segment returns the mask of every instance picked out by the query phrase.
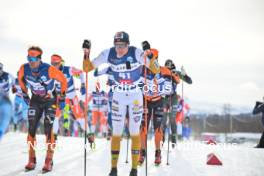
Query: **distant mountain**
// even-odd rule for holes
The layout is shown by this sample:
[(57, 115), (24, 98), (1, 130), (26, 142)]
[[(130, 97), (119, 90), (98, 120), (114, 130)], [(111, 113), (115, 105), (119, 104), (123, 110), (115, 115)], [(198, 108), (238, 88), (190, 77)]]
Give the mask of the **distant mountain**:
[[(224, 110), (224, 104), (218, 103), (212, 103), (208, 102), (198, 101), (189, 100), (188, 102), (189, 102), (191, 109), (191, 113), (194, 114), (223, 114)], [(233, 114), (250, 113), (252, 112), (253, 107), (246, 106), (234, 105), (230, 104), (230, 113)]]

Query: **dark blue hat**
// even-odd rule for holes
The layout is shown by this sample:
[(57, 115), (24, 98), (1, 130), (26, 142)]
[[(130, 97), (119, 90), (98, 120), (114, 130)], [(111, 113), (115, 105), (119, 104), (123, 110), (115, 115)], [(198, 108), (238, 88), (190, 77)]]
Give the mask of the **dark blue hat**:
[(129, 44), (130, 43), (129, 38), (129, 37), (128, 33), (127, 33), (123, 31), (119, 32), (117, 32), (114, 37), (114, 43), (117, 42), (125, 42)]

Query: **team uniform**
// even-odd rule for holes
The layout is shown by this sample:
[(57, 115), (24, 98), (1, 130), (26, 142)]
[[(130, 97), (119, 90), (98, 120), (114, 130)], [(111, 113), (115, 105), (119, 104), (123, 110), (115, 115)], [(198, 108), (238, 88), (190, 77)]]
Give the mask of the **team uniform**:
[[(163, 76), (166, 80), (166, 85), (170, 85), (172, 87), (170, 92), (167, 92), (163, 99), (164, 110), (163, 127), (163, 134), (165, 134), (166, 127), (167, 127), (169, 123), (171, 128), (170, 131), (171, 131), (170, 136), (171, 142), (173, 143), (173, 147), (176, 143), (177, 128), (175, 119), (177, 111), (177, 93), (176, 95), (177, 86), (179, 82), (180, 79), (178, 75), (171, 72), (172, 71), (167, 71), (165, 72), (164, 72)], [(162, 70), (168, 69), (166, 67), (162, 67), (161, 71)], [(163, 142), (165, 138), (165, 136), (164, 135), (163, 138)]]
[(28, 112), (28, 135), (27, 139), (29, 146), (29, 163), (25, 166), (26, 170), (31, 170), (35, 168), (36, 163), (36, 159), (34, 147), (36, 142), (36, 132), (40, 119), (44, 112), (44, 130), (46, 137), (47, 148), (47, 152), (44, 166), (42, 170), (44, 171), (42, 172), (51, 171), (53, 163), (52, 157), (53, 158), (55, 143), (55, 138), (53, 132), (53, 124), (55, 116), (56, 108), (57, 104), (56, 100), (57, 95), (54, 89), (54, 80), (60, 81), (61, 85), (61, 95), (65, 94), (67, 88), (67, 84), (66, 79), (62, 73), (54, 67), (48, 64), (41, 62), (38, 68), (38, 72), (34, 71), (30, 67), (29, 63), (24, 64), (20, 67), (18, 79), (19, 83), (24, 95), (27, 94), (28, 88), (31, 90), (32, 95), (30, 101)]
[(106, 74), (108, 78), (107, 80), (107, 84), (110, 88), (108, 94), (107, 93), (108, 100), (107, 117), (108, 131), (108, 135), (107, 137), (109, 140), (112, 132), (112, 102), (113, 94), (112, 85), (114, 85), (112, 71), (111, 73), (111, 69), (112, 68), (108, 67), (102, 70), (98, 71), (98, 69), (95, 70), (94, 75), (96, 77)]
[(137, 168), (137, 163), (139, 154), (140, 144), (140, 136), (139, 138), (140, 127), (143, 111), (143, 96), (139, 85), (143, 83), (142, 72), (142, 66), (144, 63), (144, 58), (143, 51), (132, 46), (129, 45), (128, 52), (124, 57), (118, 58), (114, 47), (103, 51), (99, 56), (92, 61), (93, 65), (96, 67), (104, 63), (108, 63), (110, 67), (113, 80), (113, 85), (112, 112), (112, 127), (113, 127), (111, 148), (112, 152), (112, 168), (116, 168), (119, 154), (121, 137), (123, 130), (125, 121), (126, 113), (128, 110), (129, 118), (129, 129), (132, 141), (132, 168), (135, 169)]
[(6, 72), (2, 71), (0, 78), (0, 118), (0, 141), (6, 130), (7, 129), (12, 116), (12, 104), (9, 98), (9, 95), (10, 89), (14, 84), (14, 79), (12, 75)]
[[(59, 120), (63, 113), (64, 122), (63, 125), (67, 132), (68, 129), (69, 131), (70, 125), (70, 109), (74, 118), (74, 133), (77, 137), (78, 129), (78, 123), (84, 131), (85, 126), (84, 117), (84, 110), (83, 112), (84, 107), (81, 107), (81, 105), (75, 89), (74, 81), (73, 77), (79, 77), (81, 81), (81, 84), (84, 84), (84, 80), (83, 76), (82, 71), (77, 69), (73, 67), (64, 66), (60, 66), (60, 71), (63, 72), (63, 73), (67, 80), (67, 86), (66, 98), (65, 103), (66, 103), (65, 107), (62, 112), (58, 107), (56, 110), (56, 117), (55, 119), (53, 129), (54, 127), (54, 133), (57, 134), (59, 129)], [(61, 86), (59, 82), (56, 82), (56, 91), (59, 92), (61, 91)]]
[(13, 120), (15, 127), (16, 130), (18, 123), (21, 123), (23, 129), (23, 127), (26, 123), (27, 124), (28, 105), (25, 101), (23, 97), (23, 93), (18, 81), (18, 80), (16, 77), (14, 91), (15, 91), (14, 108), (14, 113)]
[(92, 100), (92, 111), (91, 128), (91, 133), (95, 134), (96, 128), (97, 123), (99, 122), (99, 131), (106, 135), (107, 129), (107, 120), (108, 102), (108, 98), (106, 92), (97, 90), (99, 91), (93, 91), (91, 97), (90, 97)]
[[(178, 119), (182, 119), (182, 137), (186, 139), (189, 139), (191, 133), (190, 120), (190, 108), (189, 104), (188, 104), (183, 101), (182, 102), (183, 105), (182, 106), (183, 108), (181, 112), (179, 113), (182, 115), (179, 115), (183, 117), (181, 118)], [(176, 124), (178, 120), (177, 119), (177, 115), (176, 118)], [(178, 113), (177, 114), (178, 116)]]
[[(155, 137), (155, 145), (156, 149), (155, 154), (155, 164), (159, 165), (161, 162), (161, 158), (160, 143), (163, 137), (163, 129), (162, 124), (164, 117), (163, 113), (164, 115), (163, 97), (171, 93), (173, 86), (169, 83), (168, 82), (167, 76), (172, 74), (170, 70), (164, 67), (160, 67), (160, 73), (154, 75), (151, 71), (147, 70), (146, 79), (146, 84), (148, 87), (148, 91), (145, 91), (145, 95), (144, 98), (146, 99), (147, 107), (146, 114), (147, 112), (147, 128), (146, 130), (145, 119), (145, 113), (143, 114), (143, 118), (141, 128), (141, 132), (142, 146), (145, 146), (146, 140), (146, 136), (149, 124), (151, 117), (153, 118), (153, 122)], [(144, 161), (145, 157), (145, 148), (142, 148), (140, 154), (139, 162), (140, 166)], [(176, 84), (180, 83), (179, 82), (179, 78), (175, 76), (174, 79)], [(154, 49), (152, 49), (155, 54), (156, 51), (156, 57), (158, 57), (158, 51)]]
[(140, 127), (143, 111), (143, 95), (139, 85), (142, 83), (142, 68), (145, 63), (153, 72), (159, 72), (158, 63), (152, 58), (147, 58), (148, 51), (144, 52), (136, 47), (129, 46), (129, 37), (127, 33), (122, 31), (115, 34), (114, 41), (115, 46), (100, 53), (98, 57), (91, 61), (86, 57), (89, 52), (90, 46), (88, 41), (84, 41), (83, 46), (85, 56), (83, 62), (83, 67), (86, 72), (90, 71), (95, 68), (98, 68), (100, 65), (105, 63), (109, 65), (113, 79), (113, 83), (112, 114), (112, 123), (113, 131), (111, 143), (111, 148), (112, 158), (111, 162), (112, 167), (109, 176), (117, 176), (117, 164), (119, 156), (121, 138), (124, 126), (126, 114), (129, 116), (129, 129), (132, 142), (131, 146), (132, 162), (132, 168), (130, 172), (130, 176), (137, 176), (137, 165), (140, 147)]

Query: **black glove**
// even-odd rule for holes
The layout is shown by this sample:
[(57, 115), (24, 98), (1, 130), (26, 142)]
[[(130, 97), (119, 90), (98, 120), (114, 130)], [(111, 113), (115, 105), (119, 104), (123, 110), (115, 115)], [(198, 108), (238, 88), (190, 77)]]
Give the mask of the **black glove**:
[(98, 73), (98, 68), (96, 68), (94, 72), (94, 76), (96, 77), (99, 76)]
[(17, 92), (17, 90), (15, 86), (12, 86), (12, 92), (13, 94)]
[(84, 49), (90, 49), (91, 47), (91, 41), (89, 40), (84, 40), (82, 47)]
[(59, 94), (59, 98), (58, 102), (59, 100), (58, 105), (61, 111), (62, 110), (63, 110), (65, 106), (65, 96), (66, 98), (65, 93), (64, 93), (60, 95)]
[(30, 103), (30, 96), (29, 98), (28, 94), (24, 93), (22, 93), (23, 97), (24, 100), (27, 105), (31, 104)]
[(257, 101), (256, 101), (256, 106), (260, 106), (259, 105), (264, 103)]
[(149, 50), (151, 48), (150, 45), (148, 41), (143, 41), (142, 43), (142, 47), (144, 51)]
[[(151, 48), (151, 47), (148, 41), (143, 41), (142, 44), (143, 51), (150, 50)], [(152, 53), (151, 53), (146, 56), (150, 59), (152, 59), (153, 55)]]

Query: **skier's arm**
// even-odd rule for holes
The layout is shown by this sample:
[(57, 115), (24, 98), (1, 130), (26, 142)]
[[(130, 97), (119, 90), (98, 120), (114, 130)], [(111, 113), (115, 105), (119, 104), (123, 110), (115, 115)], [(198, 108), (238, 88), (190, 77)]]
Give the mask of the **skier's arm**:
[(85, 84), (85, 81), (82, 70), (80, 70), (74, 67), (70, 67), (70, 72), (71, 76), (79, 77), (80, 78), (81, 84)]
[(18, 81), (19, 85), (21, 88), (23, 92), (27, 94), (28, 90), (26, 86), (26, 84), (24, 78), (24, 65), (22, 65), (19, 70), (18, 77)]
[(264, 113), (264, 103), (258, 102), (256, 102), (256, 104), (253, 110), (253, 113), (254, 115), (259, 113), (262, 112)]
[(12, 93), (15, 93), (17, 91), (16, 88), (16, 80), (13, 76), (12, 74), (8, 73), (8, 75), (9, 79), (8, 77), (9, 83), (9, 89), (12, 89)]
[(15, 78), (13, 77), (14, 76), (9, 73), (9, 82), (10, 80), (9, 84), (10, 82), (10, 87), (15, 86)]
[(88, 95), (87, 103), (89, 103), (93, 98), (93, 96), (92, 95)]
[(181, 72), (177, 71), (173, 73), (176, 73), (180, 78), (180, 79), (189, 84), (192, 84), (192, 80), (187, 74), (183, 75)]
[(156, 58), (154, 58), (153, 54), (151, 54), (150, 50), (147, 50), (144, 52), (141, 50), (137, 48), (135, 52), (136, 58), (139, 62), (147, 67), (151, 72), (155, 74), (160, 73), (160, 67)]
[(97, 67), (94, 72), (94, 76), (96, 77), (106, 74), (108, 74), (109, 68), (108, 66), (107, 68), (103, 68), (105, 69), (99, 71)]
[(49, 77), (58, 81), (59, 83), (60, 81), (61, 87), (61, 94), (65, 94), (67, 89), (67, 80), (62, 72), (55, 68), (56, 67), (50, 66), (48, 71)]
[(174, 73), (169, 69), (166, 67), (160, 67), (161, 73), (162, 76), (166, 77), (170, 77), (173, 79), (171, 80), (177, 83), (175, 84), (179, 84), (180, 82), (180, 76), (178, 74)]
[(106, 63), (107, 63), (107, 59), (109, 54), (109, 52), (111, 50), (107, 49), (105, 50), (99, 54), (100, 55), (91, 61), (88, 57), (88, 59), (84, 59), (83, 63), (84, 67), (84, 70), (87, 70), (89, 72), (95, 69), (96, 68), (98, 68), (101, 64)]
[(191, 77), (188, 76), (183, 66), (181, 67), (181, 71), (176, 71), (176, 69), (172, 71), (175, 72), (180, 76), (180, 80), (181, 79), (187, 83), (190, 84), (192, 84), (192, 80)]

